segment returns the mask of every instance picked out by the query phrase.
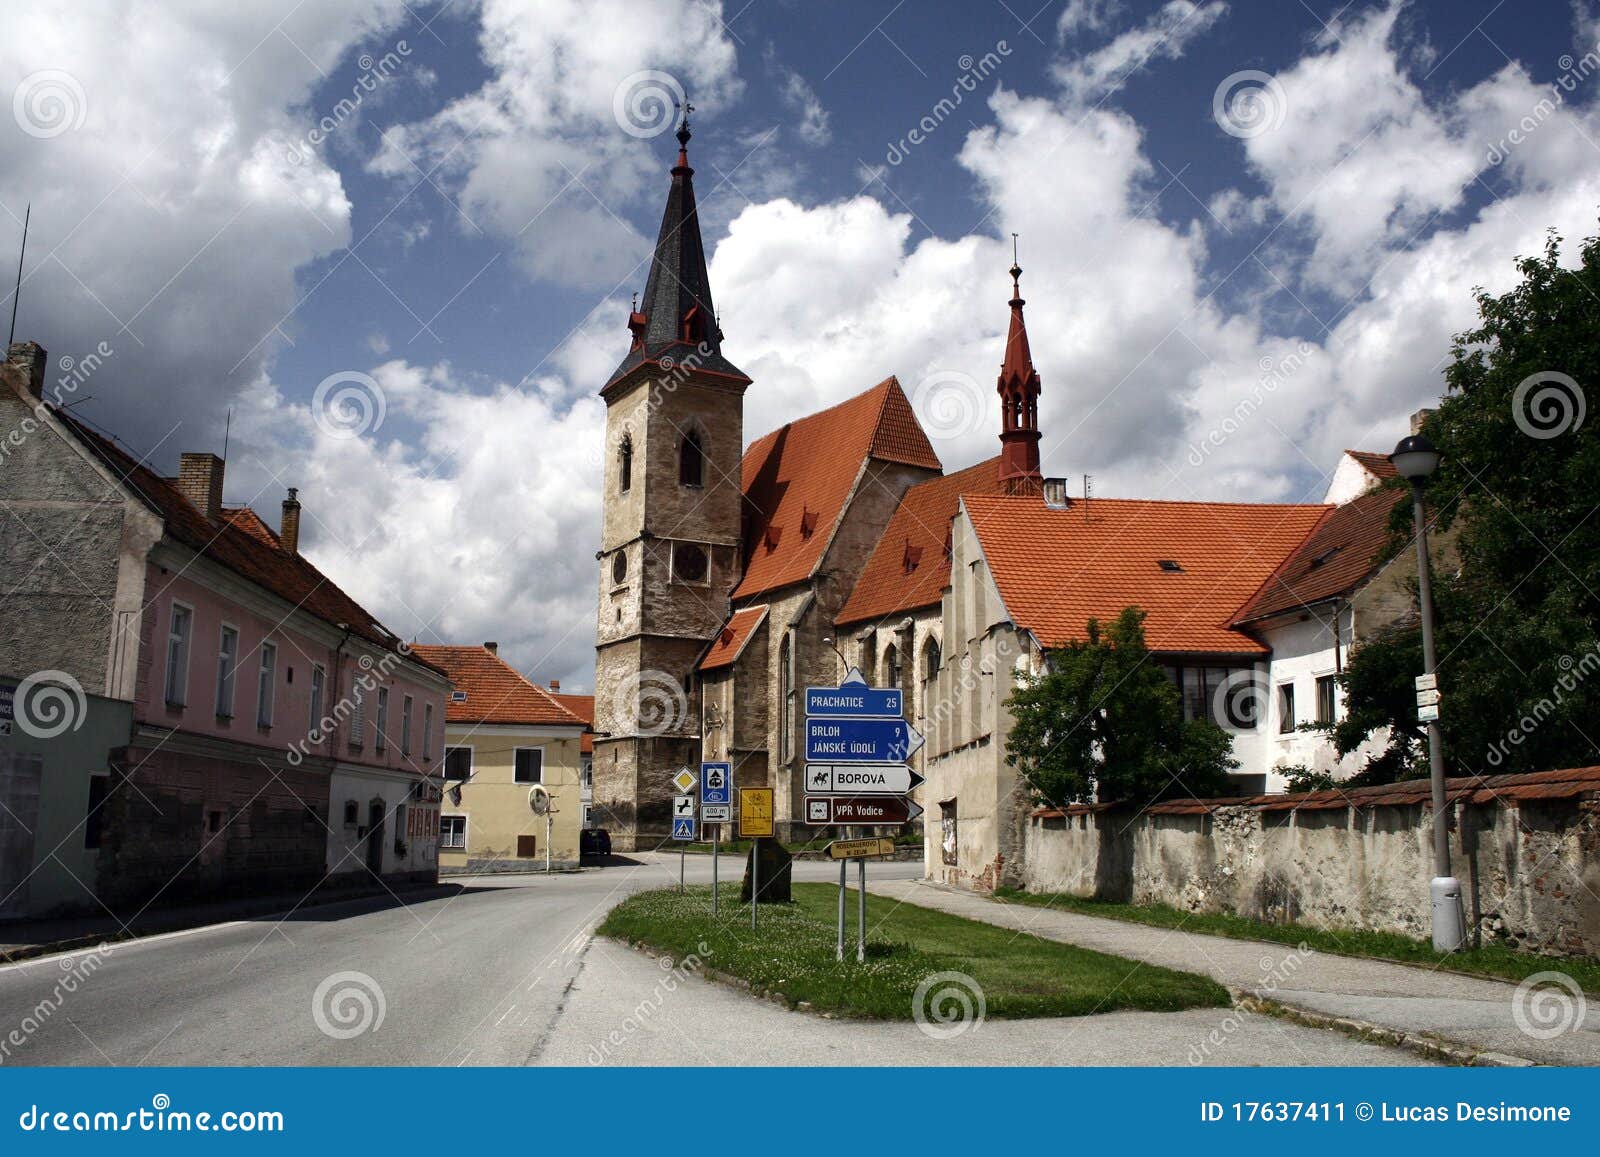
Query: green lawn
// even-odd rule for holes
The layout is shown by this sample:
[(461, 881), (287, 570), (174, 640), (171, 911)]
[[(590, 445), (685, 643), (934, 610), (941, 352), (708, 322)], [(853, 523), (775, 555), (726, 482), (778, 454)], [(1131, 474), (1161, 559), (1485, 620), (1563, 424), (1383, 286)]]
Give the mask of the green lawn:
[(1110, 902), (1064, 894), (1035, 894), (1012, 889), (998, 889), (996, 899), (1167, 928), (1180, 928), (1190, 932), (1297, 945), (1303, 943), (1316, 951), (1444, 968), (1494, 978), (1519, 981), (1539, 972), (1558, 970), (1572, 977), (1587, 992), (1600, 995), (1600, 960), (1590, 957), (1551, 957), (1522, 952), (1503, 946), (1493, 945), (1450, 953), (1437, 953), (1429, 942), (1394, 933), (1348, 929), (1328, 929), (1298, 924), (1270, 924), (1231, 914), (1188, 912), (1163, 905), (1140, 905)]
[(847, 960), (834, 960), (837, 887), (830, 884), (795, 884), (795, 904), (762, 906), (759, 931), (751, 933), (748, 906), (736, 903), (736, 888), (725, 889), (719, 919), (711, 916), (709, 887), (636, 894), (611, 910), (599, 930), (603, 935), (652, 946), (678, 958), (697, 953), (708, 969), (746, 981), (756, 993), (852, 1017), (911, 1020), (917, 987), (936, 972), (960, 972), (971, 978), (982, 991), (988, 1017), (1072, 1016), (1120, 1009), (1165, 1010), (1229, 1005), (1227, 991), (1207, 977), (1142, 964), (1065, 944), (1035, 939), (990, 925), (869, 896), (867, 961), (858, 964), (854, 957), (856, 894), (848, 892)]

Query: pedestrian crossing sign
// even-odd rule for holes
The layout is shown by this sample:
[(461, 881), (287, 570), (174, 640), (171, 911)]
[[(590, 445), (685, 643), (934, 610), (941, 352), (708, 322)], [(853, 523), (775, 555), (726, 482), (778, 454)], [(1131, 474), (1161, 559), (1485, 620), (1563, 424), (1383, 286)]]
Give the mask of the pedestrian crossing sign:
[(677, 816), (673, 817), (672, 834), (672, 840), (693, 841), (696, 836), (696, 819), (692, 816)]

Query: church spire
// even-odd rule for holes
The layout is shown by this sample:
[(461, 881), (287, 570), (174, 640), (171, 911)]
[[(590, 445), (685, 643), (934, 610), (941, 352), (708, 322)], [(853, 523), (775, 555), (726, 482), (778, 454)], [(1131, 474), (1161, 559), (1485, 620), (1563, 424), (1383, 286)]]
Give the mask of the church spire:
[(1016, 259), (1016, 237), (1013, 233), (1014, 261), (1010, 271), (1013, 281), (1013, 293), (1009, 303), (1011, 311), (1005, 354), (997, 386), (1002, 408), (1001, 453), (999, 463), (999, 478), (1009, 493), (1026, 493), (1036, 490), (1042, 481), (1039, 446), (1038, 401), (1041, 390), (1040, 376), (1033, 366), (1023, 311), (1024, 302), (1020, 290), (1021, 269)]
[(631, 311), (628, 324), (632, 335), (630, 352), (608, 382), (608, 387), (643, 362), (695, 368), (748, 381), (744, 374), (722, 357), (720, 345), (722, 339), (710, 287), (687, 149), (692, 135), (688, 116), (695, 107), (685, 102), (676, 135), (679, 145), (665, 208), (644, 292)]

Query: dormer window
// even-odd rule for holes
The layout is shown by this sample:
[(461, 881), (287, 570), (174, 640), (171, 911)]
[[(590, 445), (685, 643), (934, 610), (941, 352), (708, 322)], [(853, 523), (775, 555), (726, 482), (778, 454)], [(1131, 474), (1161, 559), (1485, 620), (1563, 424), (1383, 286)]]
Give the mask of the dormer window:
[(1158, 564), (1160, 570), (1166, 573), (1183, 573), (1184, 569), (1176, 560), (1168, 559), (1159, 559)]
[(906, 574), (910, 574), (919, 566), (923, 547), (914, 545), (907, 539), (904, 549), (902, 563), (903, 570)]
[(769, 524), (765, 530), (763, 538), (765, 548), (769, 553), (777, 548), (781, 540), (782, 534), (782, 526), (775, 524)]
[(800, 531), (803, 539), (809, 539), (815, 531), (817, 523), (819, 512), (803, 508), (800, 526)]

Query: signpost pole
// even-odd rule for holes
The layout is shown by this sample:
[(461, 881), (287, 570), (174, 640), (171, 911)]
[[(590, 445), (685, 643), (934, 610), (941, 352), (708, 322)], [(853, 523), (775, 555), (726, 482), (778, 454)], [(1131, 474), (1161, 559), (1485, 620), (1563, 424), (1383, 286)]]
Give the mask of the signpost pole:
[(713, 840), (713, 916), (717, 916), (718, 908), (718, 889), (719, 885), (718, 874), (718, 863), (721, 823), (714, 827)]
[(553, 826), (553, 814), (547, 811), (546, 818), (547, 822), (546, 843), (546, 872), (548, 876), (552, 870), (551, 856), (552, 852), (551, 845)]
[(864, 962), (866, 953), (866, 858), (858, 858), (858, 932), (857, 955), (858, 962)]
[(759, 888), (759, 838), (752, 838), (751, 843), (751, 927), (754, 932), (757, 928), (757, 915)]
[(848, 860), (840, 860), (840, 875), (838, 897), (838, 912), (836, 946), (836, 960), (842, 962), (844, 958), (844, 951), (846, 916), (846, 897)]
[(680, 846), (680, 874), (679, 889), (681, 894), (685, 889), (685, 879), (686, 849)]

